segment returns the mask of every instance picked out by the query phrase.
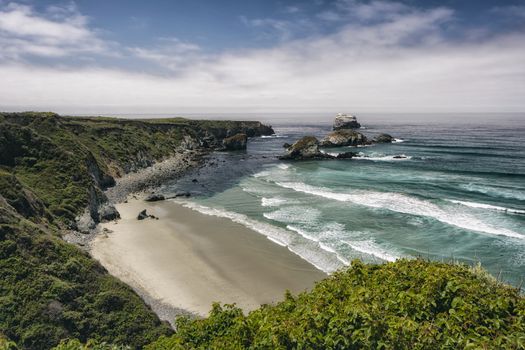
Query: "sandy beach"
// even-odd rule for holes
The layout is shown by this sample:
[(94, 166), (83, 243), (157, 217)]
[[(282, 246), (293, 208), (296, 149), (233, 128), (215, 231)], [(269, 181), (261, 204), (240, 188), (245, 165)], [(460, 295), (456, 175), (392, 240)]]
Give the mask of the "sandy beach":
[[(246, 312), (254, 309), (263, 304), (281, 301), (286, 289), (296, 293), (312, 287), (315, 281), (323, 279), (326, 275), (287, 249), (272, 242), (262, 235), (228, 219), (205, 215), (171, 201), (149, 203), (139, 199), (133, 199), (116, 206), (121, 215), (121, 220), (100, 225), (110, 231), (99, 235), (91, 242), (91, 254), (112, 274), (142, 293), (146, 293), (147, 299), (178, 309), (182, 309), (201, 316), (208, 315), (212, 302), (235, 303)], [(136, 220), (138, 213), (144, 209), (159, 219)]]

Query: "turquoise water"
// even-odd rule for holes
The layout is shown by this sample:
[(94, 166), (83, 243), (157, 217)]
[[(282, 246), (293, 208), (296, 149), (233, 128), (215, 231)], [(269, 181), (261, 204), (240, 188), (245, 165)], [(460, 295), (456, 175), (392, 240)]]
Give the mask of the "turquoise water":
[[(337, 153), (351, 150), (359, 152), (362, 157), (350, 160), (291, 162), (277, 161), (274, 156), (283, 152), (282, 144), (308, 134), (322, 136), (331, 130), (329, 124), (302, 126), (274, 125), (277, 137), (251, 139), (246, 153), (217, 153), (210, 158), (211, 166), (197, 171), (181, 181), (166, 186), (171, 190), (183, 188), (196, 194), (187, 205), (204, 213), (227, 217), (252, 228), (276, 242), (283, 245), (324, 271), (331, 272), (358, 258), (371, 262), (392, 261), (401, 257), (422, 257), (437, 260), (458, 260), (473, 264), (479, 261), (487, 269), (507, 282), (518, 284), (525, 275), (525, 126), (517, 122), (480, 125), (451, 123), (418, 123), (404, 124), (368, 123), (361, 121), (366, 126), (361, 132), (370, 135), (386, 131), (398, 139), (396, 143), (357, 148), (333, 148), (325, 151)], [(404, 159), (394, 159), (394, 155), (404, 155)]]

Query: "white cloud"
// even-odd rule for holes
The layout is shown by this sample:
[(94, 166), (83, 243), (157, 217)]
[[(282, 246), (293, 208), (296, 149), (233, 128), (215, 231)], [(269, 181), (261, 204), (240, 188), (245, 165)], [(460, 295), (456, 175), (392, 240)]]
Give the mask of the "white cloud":
[(0, 58), (6, 58), (17, 59), (27, 54), (40, 56), (53, 57), (65, 56), (81, 52), (98, 53), (103, 53), (107, 46), (93, 31), (88, 28), (87, 18), (79, 13), (73, 3), (67, 5), (63, 7), (52, 6), (47, 9), (47, 16), (35, 13), (32, 6), (10, 3), (0, 10), (0, 41), (1, 47)]
[[(485, 38), (451, 40), (446, 37), (444, 29), (454, 21), (455, 15), (452, 10), (444, 8), (424, 10), (384, 1), (374, 1), (364, 5), (351, 1), (339, 2), (340, 9), (354, 7), (353, 17), (357, 14), (364, 21), (343, 19), (340, 28), (332, 34), (311, 36), (301, 39), (288, 39), (271, 48), (230, 51), (211, 55), (202, 47), (176, 39), (163, 39), (151, 48), (138, 47), (126, 49), (132, 56), (167, 69), (168, 74), (164, 77), (129, 71), (92, 67), (63, 69), (36, 67), (26, 63), (0, 63), (0, 110), (8, 108), (25, 109), (29, 108), (73, 112), (181, 112), (211, 110), (216, 112), (261, 110), (328, 111), (342, 110), (356, 112), (372, 111), (395, 112), (477, 111), (525, 111), (525, 36), (521, 33), (509, 33)], [(54, 46), (39, 46), (33, 41), (34, 48), (25, 43), (25, 50), (52, 50)], [(339, 11), (341, 15), (350, 16), (349, 12)], [(254, 22), (254, 26), (272, 23)], [(17, 40), (29, 40), (27, 35)]]

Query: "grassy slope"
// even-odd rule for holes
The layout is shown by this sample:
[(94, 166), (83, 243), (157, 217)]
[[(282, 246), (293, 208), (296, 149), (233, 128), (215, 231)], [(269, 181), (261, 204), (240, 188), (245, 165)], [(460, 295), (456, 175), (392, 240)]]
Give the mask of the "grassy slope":
[(128, 344), (134, 347), (139, 347), (171, 332), (168, 326), (162, 323), (132, 290), (111, 276), (85, 253), (58, 238), (62, 229), (74, 226), (74, 218), (107, 186), (112, 184), (113, 177), (149, 165), (176, 152), (184, 136), (191, 136), (198, 139), (205, 135), (224, 134), (226, 126), (234, 130), (257, 126), (256, 122), (203, 122), (180, 119), (141, 121), (118, 120), (106, 118), (74, 118), (60, 117), (52, 113), (0, 114), (0, 332), (23, 348), (34, 349), (46, 349), (57, 344), (63, 338), (93, 339)]
[(264, 306), (245, 317), (238, 308), (230, 306), (221, 307), (216, 305), (207, 319), (194, 321), (178, 319), (178, 333), (170, 337), (163, 337), (146, 348), (151, 350), (170, 349), (525, 349), (525, 300), (515, 289), (499, 284), (491, 277), (482, 271), (463, 266), (417, 260), (402, 260), (397, 262), (380, 265), (366, 265), (356, 260), (348, 270), (339, 272), (318, 283), (313, 290), (296, 296), (287, 294), (284, 301), (274, 306)]

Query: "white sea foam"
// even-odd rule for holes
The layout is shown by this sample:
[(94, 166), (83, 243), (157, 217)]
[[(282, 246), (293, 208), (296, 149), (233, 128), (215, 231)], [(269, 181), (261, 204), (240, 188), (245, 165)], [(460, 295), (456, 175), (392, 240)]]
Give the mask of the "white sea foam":
[(274, 134), (272, 135), (262, 135), (261, 138), (282, 138), (287, 136), (283, 135)]
[(317, 242), (319, 241), (319, 238), (315, 237), (311, 234), (306, 232), (306, 231), (299, 228), (295, 226), (291, 225), (287, 225), (286, 227), (290, 230), (296, 232), (306, 239)]
[(329, 246), (321, 242), (319, 242), (319, 246), (324, 250), (331, 253), (336, 253), (336, 250)]
[(208, 207), (191, 202), (178, 202), (186, 207), (206, 215), (216, 216), (229, 219), (235, 222), (245, 226), (265, 236), (273, 242), (282, 246), (286, 246), (290, 251), (299, 256), (313, 265), (318, 269), (327, 273), (332, 273), (341, 267), (341, 260), (335, 255), (319, 249), (318, 244), (309, 240), (303, 240), (303, 243), (297, 241), (296, 235), (284, 229), (249, 218), (245, 215), (215, 208)]
[(292, 235), (288, 232), (286, 230), (280, 229), (272, 225), (260, 222), (249, 218), (245, 215), (220, 209), (207, 207), (191, 202), (183, 202), (182, 204), (186, 207), (204, 214), (218, 217), (227, 218), (235, 222), (245, 226), (255, 231), (280, 242), (285, 245), (289, 245), (292, 239)]
[(256, 178), (269, 176), (271, 173), (269, 171), (263, 170), (265, 171), (261, 171), (252, 175), (252, 176)]
[(288, 223), (295, 224), (311, 225), (316, 223), (318, 217), (322, 214), (319, 210), (314, 208), (299, 206), (289, 206), (269, 213), (265, 213), (262, 215), (268, 219), (288, 224)]
[(346, 241), (341, 241), (351, 247), (354, 250), (366, 254), (371, 255), (380, 259), (391, 262), (396, 260), (400, 258), (399, 256), (391, 254), (391, 253), (386, 251), (374, 242), (370, 240), (364, 241), (356, 241), (352, 242)]
[(277, 167), (283, 170), (285, 170), (291, 167), (290, 166), (289, 164), (281, 163), (277, 165)]
[(505, 207), (497, 206), (481, 203), (472, 202), (447, 199), (447, 201), (457, 204), (463, 205), (474, 208), (501, 211), (509, 213), (521, 214), (525, 214), (525, 210), (514, 209)]
[(402, 143), (406, 141), (402, 139), (394, 138), (395, 139), (391, 142), (394, 143)]
[(367, 155), (360, 152), (358, 156), (352, 159), (366, 160), (375, 161), (404, 161), (412, 159), (412, 156), (408, 156), (404, 154), (394, 155), (377, 155), (379, 156), (371, 155)]
[(285, 244), (287, 243), (282, 242), (279, 240), (270, 236), (266, 236), (269, 240), (275, 243), (284, 247), (288, 246)]
[(298, 182), (275, 182), (278, 186), (313, 195), (344, 202), (349, 202), (369, 207), (388, 210), (412, 215), (416, 215), (430, 217), (444, 223), (465, 229), (490, 234), (525, 239), (525, 236), (509, 229), (494, 227), (469, 214), (462, 213), (453, 208), (448, 209), (442, 208), (433, 203), (397, 193), (381, 192), (359, 191), (351, 193), (341, 193), (333, 192), (327, 189), (313, 186)]
[(476, 184), (472, 183), (467, 184), (463, 184), (459, 187), (470, 192), (475, 192), (485, 194), (491, 196), (507, 198), (512, 199), (525, 200), (525, 192), (519, 190), (507, 189)]
[(263, 197), (261, 200), (261, 205), (264, 207), (274, 207), (279, 206), (282, 204), (286, 203), (286, 200), (282, 198), (278, 197), (274, 197), (270, 198)]

